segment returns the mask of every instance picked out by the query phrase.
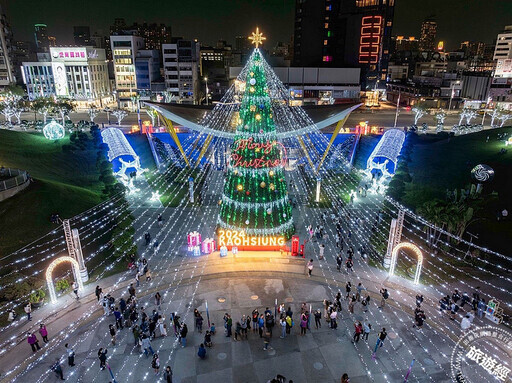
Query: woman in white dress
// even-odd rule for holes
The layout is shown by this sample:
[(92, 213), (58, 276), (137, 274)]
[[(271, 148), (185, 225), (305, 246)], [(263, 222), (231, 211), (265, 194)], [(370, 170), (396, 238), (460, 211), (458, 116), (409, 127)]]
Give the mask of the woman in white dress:
[(159, 327), (159, 330), (162, 336), (167, 336), (167, 332), (165, 322), (165, 317), (161, 315), (160, 314), (157, 323)]

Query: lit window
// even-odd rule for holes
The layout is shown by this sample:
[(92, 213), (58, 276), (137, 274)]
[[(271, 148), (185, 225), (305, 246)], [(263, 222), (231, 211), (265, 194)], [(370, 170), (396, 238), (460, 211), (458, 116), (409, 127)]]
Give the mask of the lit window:
[(327, 37), (331, 37), (331, 31), (328, 31), (327, 33)]
[(329, 23), (325, 23), (324, 26), (325, 29), (329, 28)]
[(332, 60), (332, 56), (323, 56), (323, 61), (326, 62), (331, 62)]
[(324, 40), (324, 44), (322, 45), (327, 45), (328, 44), (328, 40)]
[(326, 11), (331, 11), (332, 7), (332, 5), (328, 5), (327, 7), (326, 5)]

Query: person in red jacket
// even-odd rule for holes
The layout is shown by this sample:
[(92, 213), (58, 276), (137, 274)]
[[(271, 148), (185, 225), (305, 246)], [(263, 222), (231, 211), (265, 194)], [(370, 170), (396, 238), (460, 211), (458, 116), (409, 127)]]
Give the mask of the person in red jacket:
[(360, 339), (360, 337), (363, 331), (363, 327), (361, 323), (362, 322), (356, 322), (354, 323), (355, 331), (353, 338), (353, 343), (357, 343)]

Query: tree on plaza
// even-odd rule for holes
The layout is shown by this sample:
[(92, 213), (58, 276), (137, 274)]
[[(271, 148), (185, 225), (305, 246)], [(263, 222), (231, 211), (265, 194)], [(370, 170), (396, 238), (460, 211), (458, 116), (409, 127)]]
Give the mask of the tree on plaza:
[(68, 116), (71, 111), (74, 110), (74, 106), (70, 100), (66, 98), (58, 98), (55, 103), (54, 110), (58, 113), (60, 114), (62, 121), (63, 126), (65, 123), (65, 117)]
[(424, 116), (426, 113), (426, 109), (423, 105), (419, 104), (418, 104), (411, 110), (415, 113), (414, 118), (414, 125), (416, 126), (420, 118)]
[(1, 112), (4, 116), (6, 121), (7, 122), (11, 123), (12, 116), (16, 116), (18, 124), (22, 123), (20, 118), (22, 112), (26, 107), (24, 100), (23, 102), (23, 97), (25, 94), (22, 88), (18, 86), (7, 86), (5, 90), (1, 92), (0, 97), (1, 101), (0, 106)]
[(447, 115), (445, 111), (443, 109), (439, 109), (436, 113), (434, 117), (436, 121), (437, 129), (436, 129), (438, 132), (443, 130), (445, 120)]
[(491, 114), (491, 124), (490, 122), (491, 127), (496, 127), (495, 124), (495, 120), (500, 118), (503, 111), (503, 109), (499, 106), (495, 106), (492, 113)]
[(501, 121), (500, 126), (501, 127), (503, 127), (506, 122), (507, 121), (512, 118), (512, 114), (508, 111), (502, 110), (498, 117), (497, 118)]
[(125, 110), (121, 109), (116, 109), (111, 113), (117, 118), (118, 124), (119, 125), (120, 125), (122, 121), (128, 114)]
[(43, 115), (43, 121), (46, 125), (47, 118), (47, 115), (53, 110), (55, 106), (55, 102), (53, 98), (51, 97), (40, 97), (35, 99), (32, 103), (32, 108), (38, 113)]
[(243, 97), (241, 102), (234, 140), (231, 146), (231, 152), (218, 221), (219, 227), (224, 229), (243, 230), (246, 234), (259, 236), (278, 235), (290, 236), (293, 231), (292, 212), (284, 173), (282, 147), (278, 141), (266, 76), (260, 51), (256, 48), (245, 66), (248, 68)]
[(467, 125), (470, 125), (471, 120), (475, 118), (477, 116), (477, 112), (476, 111), (472, 109), (468, 109), (466, 115), (466, 121)]
[(89, 116), (91, 124), (92, 123), (94, 123), (94, 119), (99, 115), (100, 111), (95, 106), (91, 106), (88, 110), (87, 112)]
[(158, 112), (155, 109), (148, 107), (146, 108), (146, 112), (151, 119), (153, 128), (155, 125), (155, 121), (158, 116)]

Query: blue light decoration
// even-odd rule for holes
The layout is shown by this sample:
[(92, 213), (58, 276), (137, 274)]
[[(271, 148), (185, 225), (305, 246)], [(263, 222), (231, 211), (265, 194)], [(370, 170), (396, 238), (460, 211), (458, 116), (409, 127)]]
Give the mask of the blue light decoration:
[(101, 134), (103, 142), (107, 145), (109, 149), (107, 155), (109, 160), (113, 166), (113, 170), (115, 175), (121, 178), (122, 181), (129, 181), (129, 173), (136, 171), (139, 175), (146, 170), (141, 168), (140, 159), (129, 143), (124, 134), (120, 129), (114, 128), (107, 128), (102, 131)]
[(380, 171), (384, 177), (392, 177), (395, 173), (397, 164), (397, 160), (405, 140), (405, 134), (402, 130), (396, 129), (390, 129), (385, 132), (371, 154), (367, 161), (367, 165), (366, 172), (371, 173)]
[(63, 126), (55, 121), (56, 120), (52, 120), (52, 121), (45, 125), (43, 129), (43, 133), (46, 139), (51, 140), (57, 140), (62, 139), (65, 135), (65, 130)]

